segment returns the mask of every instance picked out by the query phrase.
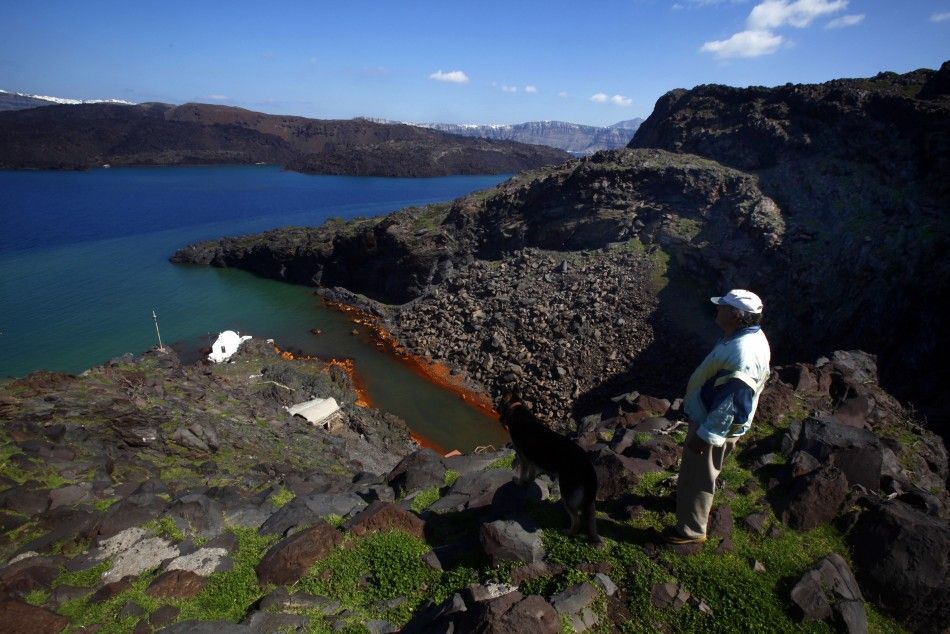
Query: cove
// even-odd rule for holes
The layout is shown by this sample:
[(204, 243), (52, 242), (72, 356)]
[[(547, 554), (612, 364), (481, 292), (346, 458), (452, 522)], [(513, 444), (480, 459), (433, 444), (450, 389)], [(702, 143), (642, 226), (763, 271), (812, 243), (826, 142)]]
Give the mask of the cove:
[(165, 343), (180, 342), (180, 350), (209, 344), (218, 331), (232, 329), (258, 337), (274, 338), (282, 348), (322, 358), (351, 359), (375, 406), (404, 418), (412, 430), (436, 449), (470, 451), (479, 445), (502, 445), (508, 438), (496, 421), (423, 377), (408, 363), (379, 346), (375, 330), (326, 305), (307, 288), (259, 278), (241, 271), (171, 265), (167, 259), (177, 248), (198, 240), (263, 231), (280, 226), (319, 224), (331, 217), (349, 218), (382, 214), (407, 206), (447, 200), (500, 182), (504, 176), (474, 176), (420, 179), (314, 176), (285, 171), (273, 166), (216, 166), (187, 168), (128, 168), (82, 172), (0, 172), (0, 309), (0, 376), (21, 376), (38, 368), (75, 373), (127, 352), (141, 352), (157, 343), (150, 311), (156, 310)]

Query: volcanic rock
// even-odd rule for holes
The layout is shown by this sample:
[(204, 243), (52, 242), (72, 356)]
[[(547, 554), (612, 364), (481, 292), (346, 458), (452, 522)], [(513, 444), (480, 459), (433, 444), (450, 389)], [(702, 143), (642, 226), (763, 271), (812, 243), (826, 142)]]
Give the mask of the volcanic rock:
[(280, 585), (288, 585), (295, 582), (309, 569), (311, 565), (322, 558), (337, 544), (342, 540), (342, 534), (327, 523), (322, 521), (312, 527), (304, 530), (276, 544), (268, 550), (256, 569), (259, 580), (263, 583), (272, 583)]
[(899, 617), (911, 630), (925, 632), (941, 632), (950, 620), (950, 529), (945, 522), (897, 501), (874, 505), (861, 514), (848, 536), (857, 578), (864, 595), (889, 613)]

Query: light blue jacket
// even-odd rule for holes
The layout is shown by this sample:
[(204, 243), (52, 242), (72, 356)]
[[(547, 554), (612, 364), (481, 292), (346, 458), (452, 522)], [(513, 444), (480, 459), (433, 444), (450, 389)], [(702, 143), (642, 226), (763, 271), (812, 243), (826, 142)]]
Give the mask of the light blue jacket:
[(684, 402), (684, 409), (691, 422), (698, 425), (697, 435), (713, 446), (722, 446), (728, 437), (742, 436), (750, 428), (760, 395), (769, 375), (770, 348), (764, 333), (758, 325), (739, 330), (730, 337), (721, 339), (690, 377)]

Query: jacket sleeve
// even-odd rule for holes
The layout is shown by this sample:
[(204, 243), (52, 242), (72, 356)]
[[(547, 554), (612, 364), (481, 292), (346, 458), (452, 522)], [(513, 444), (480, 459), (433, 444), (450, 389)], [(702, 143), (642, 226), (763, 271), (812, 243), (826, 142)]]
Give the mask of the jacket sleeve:
[(751, 387), (740, 379), (733, 378), (716, 387), (709, 412), (697, 431), (697, 435), (705, 441), (714, 446), (722, 446), (730, 434), (730, 429), (737, 425), (743, 425), (749, 421), (752, 408), (754, 393)]

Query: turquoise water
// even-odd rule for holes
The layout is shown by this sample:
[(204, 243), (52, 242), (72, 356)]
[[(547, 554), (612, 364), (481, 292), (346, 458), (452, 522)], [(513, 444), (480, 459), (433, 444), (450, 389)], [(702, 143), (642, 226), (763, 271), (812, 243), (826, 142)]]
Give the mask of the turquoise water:
[[(0, 376), (19, 376), (38, 369), (77, 372), (127, 352), (140, 352), (157, 344), (151, 312), (157, 312), (164, 343), (180, 342), (191, 348), (208, 344), (219, 330), (232, 329), (254, 336), (273, 338), (283, 347), (326, 358), (352, 358), (376, 405), (405, 419), (413, 429), (442, 448), (468, 450), (479, 444), (504, 442), (504, 433), (496, 423), (463, 404), (459, 398), (422, 380), (401, 362), (377, 350), (366, 330), (351, 336), (354, 326), (345, 315), (324, 308), (310, 289), (259, 278), (240, 271), (173, 265), (166, 260), (177, 248), (198, 240), (261, 231), (280, 226), (318, 224), (330, 217), (350, 218), (385, 213), (402, 207), (450, 199), (501, 182), (500, 176), (395, 179), (301, 175), (271, 166), (209, 167), (92, 170), (88, 172), (0, 172), (0, 215), (4, 227), (0, 235)], [(314, 327), (324, 332), (320, 336), (309, 334)]]

